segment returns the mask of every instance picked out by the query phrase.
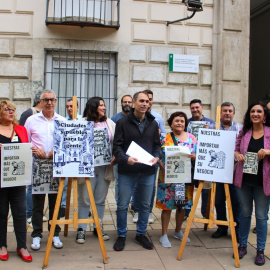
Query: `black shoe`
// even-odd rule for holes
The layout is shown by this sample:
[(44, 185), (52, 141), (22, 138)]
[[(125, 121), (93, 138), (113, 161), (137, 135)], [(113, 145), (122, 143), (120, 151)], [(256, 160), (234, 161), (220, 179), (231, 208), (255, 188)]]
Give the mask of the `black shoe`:
[(60, 218), (66, 217), (65, 216), (65, 212), (66, 208), (62, 208), (61, 206), (59, 213), (60, 212), (59, 214)]
[(114, 250), (117, 251), (122, 251), (124, 249), (125, 245), (126, 237), (118, 237), (113, 247)]
[(135, 242), (141, 245), (146, 249), (149, 249), (150, 250), (154, 248), (153, 242), (152, 244), (145, 235), (136, 235), (135, 240)]
[(90, 211), (89, 210), (88, 217), (91, 217), (92, 216)]
[(257, 227), (254, 227), (253, 232), (255, 235), (257, 233), (256, 228)]
[[(101, 230), (104, 242), (105, 241), (106, 241), (110, 239), (110, 237), (102, 230)], [(97, 231), (95, 227), (93, 232), (94, 236), (98, 237)]]
[(217, 231), (212, 234), (212, 238), (219, 238), (223, 236), (226, 236), (228, 234), (227, 230), (222, 230), (218, 229)]
[(85, 233), (83, 229), (81, 228), (80, 227), (77, 231), (76, 242), (79, 244), (84, 244), (85, 242)]

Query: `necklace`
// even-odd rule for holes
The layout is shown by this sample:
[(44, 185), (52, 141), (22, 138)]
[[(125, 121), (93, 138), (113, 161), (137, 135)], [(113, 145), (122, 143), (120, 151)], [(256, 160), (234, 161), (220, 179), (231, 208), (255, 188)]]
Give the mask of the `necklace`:
[(8, 125), (4, 125), (0, 124), (0, 127), (1, 125), (4, 129), (11, 130), (12, 130), (13, 125), (12, 124), (7, 126)]

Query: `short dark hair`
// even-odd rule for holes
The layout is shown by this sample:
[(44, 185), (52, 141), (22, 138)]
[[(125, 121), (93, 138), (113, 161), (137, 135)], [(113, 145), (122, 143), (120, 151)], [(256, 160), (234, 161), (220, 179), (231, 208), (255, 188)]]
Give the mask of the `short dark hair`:
[(43, 91), (44, 90), (39, 90), (35, 95), (34, 99), (33, 100), (33, 107), (37, 106), (40, 102), (40, 97)]
[(103, 117), (99, 119), (99, 114), (97, 111), (97, 110), (99, 106), (100, 101), (105, 101), (100, 97), (92, 97), (87, 101), (86, 106), (84, 110), (83, 117), (84, 117), (88, 120), (87, 121), (101, 122), (106, 121), (107, 118), (105, 114), (104, 117)]
[(198, 104), (202, 105), (202, 101), (199, 99), (194, 99), (190, 101), (190, 106), (195, 103), (200, 103)]
[(221, 110), (222, 108), (222, 107), (226, 106), (230, 106), (228, 107), (232, 106), (234, 110), (234, 114), (235, 112), (235, 107), (233, 103), (229, 102), (223, 102), (221, 105)]
[[(69, 98), (65, 101), (68, 102), (73, 101), (73, 99), (71, 98)], [(78, 102), (78, 98), (77, 101), (77, 106), (79, 106)]]
[(133, 96), (133, 100), (136, 101), (138, 97), (138, 95), (142, 93), (143, 94), (144, 94), (148, 96), (144, 91), (140, 91), (136, 92)]
[(173, 123), (174, 118), (180, 116), (178, 117), (183, 117), (185, 120), (185, 128), (187, 128), (188, 124), (188, 120), (186, 115), (185, 113), (181, 111), (177, 111), (177, 112), (172, 113), (167, 121), (168, 124), (171, 128), (172, 121)]
[(270, 99), (266, 99), (262, 101), (266, 106), (267, 106), (267, 105), (270, 101)]
[(144, 93), (148, 95), (149, 94), (151, 94), (153, 97), (153, 92), (149, 89), (147, 89), (143, 91)]
[(123, 102), (123, 98), (128, 96), (129, 97), (132, 99), (132, 96), (130, 95), (125, 95), (123, 96), (122, 96), (121, 100), (121, 104)]
[(251, 121), (250, 117), (250, 113), (252, 108), (257, 105), (259, 105), (263, 108), (265, 116), (265, 121), (264, 125), (266, 126), (270, 126), (270, 113), (267, 107), (262, 101), (257, 101), (259, 102), (255, 102), (251, 104), (250, 104), (245, 114), (243, 122), (243, 135), (244, 135), (252, 128), (253, 124)]

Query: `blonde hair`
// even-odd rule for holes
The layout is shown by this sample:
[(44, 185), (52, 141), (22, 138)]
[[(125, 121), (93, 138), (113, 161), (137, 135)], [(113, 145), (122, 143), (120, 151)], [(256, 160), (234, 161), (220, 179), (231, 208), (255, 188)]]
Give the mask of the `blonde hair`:
[[(4, 110), (5, 105), (7, 105), (5, 106), (12, 109), (16, 109), (16, 105), (10, 101), (8, 100), (2, 100), (0, 103), (0, 124), (2, 120), (2, 114)], [(19, 124), (18, 123), (18, 121), (16, 117), (16, 113), (14, 111), (14, 118), (12, 123), (15, 125)]]

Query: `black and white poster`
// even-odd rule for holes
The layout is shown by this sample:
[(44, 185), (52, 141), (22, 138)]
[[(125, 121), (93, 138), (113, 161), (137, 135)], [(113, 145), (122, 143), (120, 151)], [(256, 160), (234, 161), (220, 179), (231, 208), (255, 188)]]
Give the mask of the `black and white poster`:
[(58, 191), (59, 182), (59, 178), (57, 178), (53, 177), (53, 160), (48, 158), (44, 159), (34, 156), (33, 159), (33, 175), (32, 190), (32, 194), (50, 194), (57, 193)]
[(206, 125), (210, 123), (206, 121), (193, 121), (189, 122), (187, 129), (187, 132), (193, 134), (198, 141), (198, 136), (199, 130), (200, 128), (204, 128), (205, 126)]
[(194, 179), (217, 182), (226, 183), (232, 183), (233, 179), (234, 155), (235, 144), (236, 138), (236, 131), (230, 131), (203, 129), (199, 129), (198, 140), (194, 175)]
[(94, 175), (94, 122), (90, 121), (55, 121), (53, 153), (53, 177), (93, 177)]
[(9, 144), (3, 144), (1, 150), (1, 188), (18, 186), (31, 185), (32, 169), (32, 151), (30, 143), (13, 143)]
[(107, 128), (94, 128), (94, 166), (101, 166), (110, 164), (110, 163), (112, 159), (112, 152), (110, 140)]
[(190, 151), (188, 147), (182, 146), (165, 146), (165, 183), (191, 183), (191, 161), (188, 155), (190, 155)]
[(245, 162), (243, 164), (243, 173), (253, 174), (257, 175), (258, 170), (258, 166), (259, 160), (257, 154), (258, 153), (250, 152), (246, 152), (245, 155)]

